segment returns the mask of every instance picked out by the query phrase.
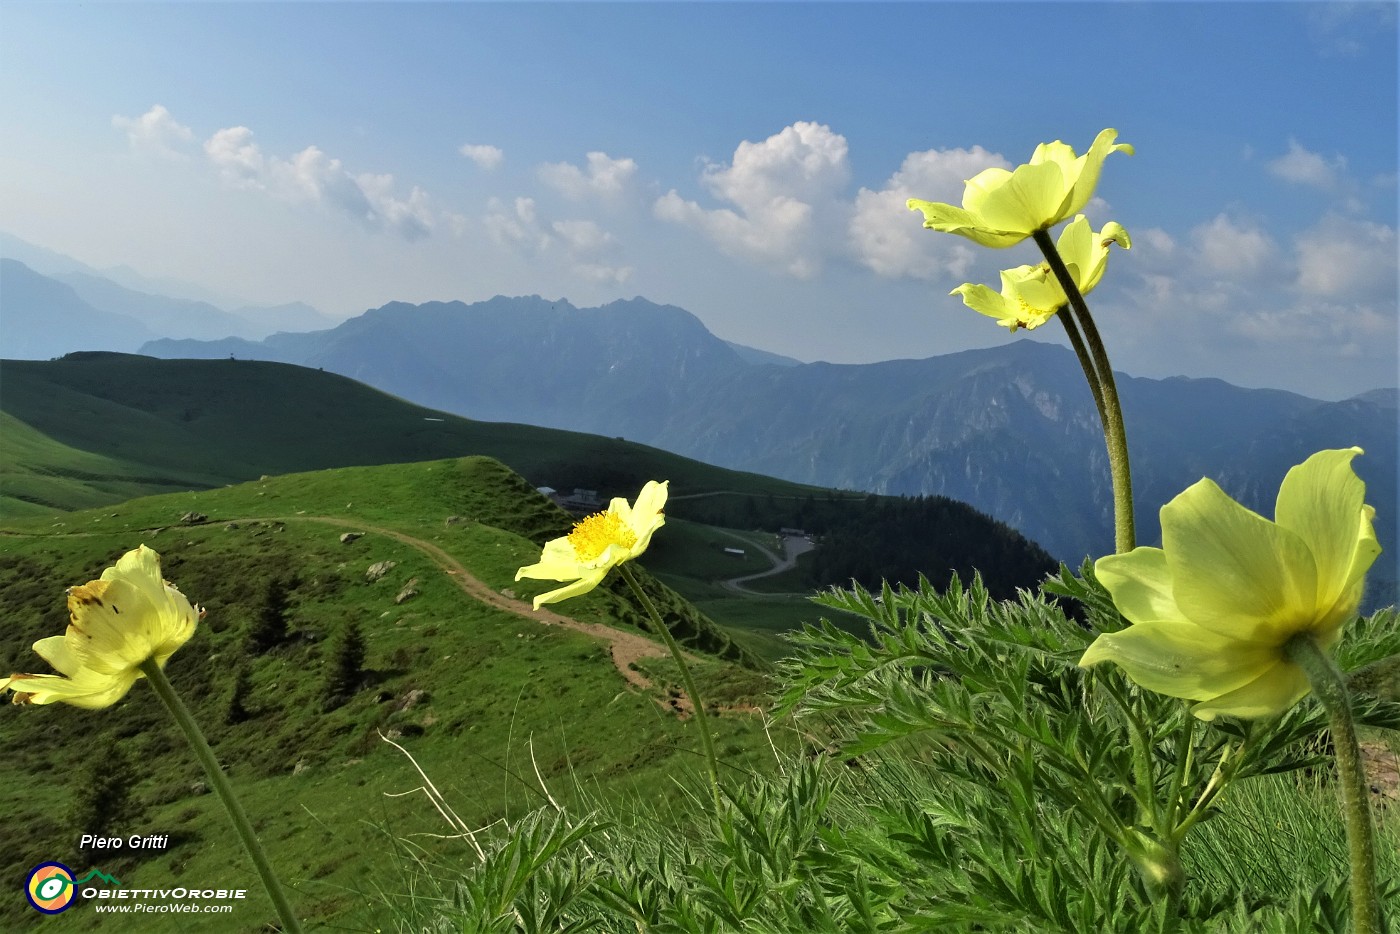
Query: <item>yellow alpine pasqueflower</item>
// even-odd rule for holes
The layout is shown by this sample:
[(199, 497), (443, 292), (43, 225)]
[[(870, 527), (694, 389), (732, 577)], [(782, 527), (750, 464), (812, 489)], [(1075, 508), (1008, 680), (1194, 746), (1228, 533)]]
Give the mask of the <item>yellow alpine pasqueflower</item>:
[(61, 674), (16, 674), (0, 681), (0, 689), (7, 687), (14, 693), (13, 703), (47, 704), (62, 702), (85, 708), (106, 708), (121, 699), (140, 676), (138, 665), (153, 657), (160, 666), (193, 635), (200, 613), (176, 588), (162, 579), (158, 554), (143, 545), (127, 553), (102, 573), (101, 578), (67, 590), (70, 623), (63, 635), (40, 639), (32, 648)]
[[(949, 293), (960, 295), (969, 308), (994, 318), (1013, 333), (1020, 327), (1032, 329), (1046, 322), (1068, 303), (1068, 298), (1048, 265), (1043, 262), (1034, 266), (1026, 265), (1002, 271), (1000, 294), (982, 284), (965, 283)], [(1100, 282), (1106, 267), (1110, 244), (1116, 243), (1126, 250), (1132, 246), (1127, 230), (1115, 222), (1109, 222), (1097, 235), (1092, 231), (1086, 217), (1081, 214), (1063, 229), (1057, 243), (1058, 251), (1081, 295), (1086, 295)]]
[(1196, 701), (1193, 714), (1208, 721), (1221, 714), (1254, 719), (1283, 713), (1310, 691), (1304, 672), (1286, 657), (1286, 646), (1296, 635), (1309, 634), (1325, 652), (1338, 642), (1342, 628), (1357, 615), (1365, 574), (1381, 550), (1372, 527), (1374, 509), (1364, 503), (1365, 487), (1350, 465), (1360, 448), (1320, 451), (1288, 472), (1278, 494), (1273, 523), (1233, 501), (1208, 478), (1195, 483), (1161, 509), (1163, 549), (1143, 547), (1097, 560), (1094, 571), (1123, 615), (1135, 625), (1099, 636), (1080, 660), (1081, 667), (1112, 660), (1133, 680), (1147, 690)]
[(536, 596), (533, 601), (534, 608), (580, 595), (594, 589), (613, 566), (637, 557), (645, 551), (654, 532), (664, 524), (663, 508), (668, 494), (668, 481), (650, 481), (642, 488), (633, 507), (622, 497), (612, 499), (607, 510), (590, 515), (576, 524), (569, 535), (546, 542), (539, 563), (518, 569), (516, 580), (524, 578), (572, 582), (564, 587)]
[(1072, 147), (1060, 141), (1039, 144), (1029, 162), (1011, 171), (996, 167), (986, 169), (967, 181), (961, 207), (909, 198), (908, 209), (923, 211), (926, 228), (957, 234), (988, 247), (1009, 247), (1082, 211), (1094, 192), (1104, 159), (1112, 152), (1134, 153), (1132, 145), (1116, 142), (1117, 130), (1106, 129), (1099, 133), (1086, 154), (1077, 157)]

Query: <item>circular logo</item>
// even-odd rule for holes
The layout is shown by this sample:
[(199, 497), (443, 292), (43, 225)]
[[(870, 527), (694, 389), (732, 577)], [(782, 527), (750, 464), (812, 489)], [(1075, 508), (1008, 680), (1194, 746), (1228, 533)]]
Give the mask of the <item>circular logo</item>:
[(26, 895), (31, 905), (38, 911), (48, 914), (57, 914), (67, 909), (73, 901), (75, 893), (74, 878), (70, 869), (61, 863), (49, 862), (40, 865), (31, 870), (26, 881)]

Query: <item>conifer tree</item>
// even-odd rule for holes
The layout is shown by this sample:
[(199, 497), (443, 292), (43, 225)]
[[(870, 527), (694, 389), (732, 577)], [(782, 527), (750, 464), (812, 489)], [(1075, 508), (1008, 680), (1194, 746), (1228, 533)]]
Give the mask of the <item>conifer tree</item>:
[(363, 635), (358, 624), (352, 620), (345, 625), (333, 649), (323, 693), (324, 703), (327, 710), (335, 708), (348, 701), (358, 689), (363, 679), (366, 649)]
[(284, 579), (275, 577), (268, 582), (258, 614), (247, 633), (248, 650), (252, 654), (263, 654), (286, 640), (287, 634), (288, 585)]
[(76, 833), (100, 836), (125, 836), (125, 829), (132, 824), (139, 815), (140, 809), (132, 794), (136, 781), (136, 773), (127, 755), (114, 739), (108, 738), (106, 742), (95, 744), (94, 754), (80, 774), (74, 802), (73, 813)]
[(250, 714), (246, 707), (247, 698), (251, 690), (250, 676), (246, 665), (240, 665), (236, 671), (228, 704), (225, 713), (225, 722), (231, 725), (243, 722), (250, 718)]

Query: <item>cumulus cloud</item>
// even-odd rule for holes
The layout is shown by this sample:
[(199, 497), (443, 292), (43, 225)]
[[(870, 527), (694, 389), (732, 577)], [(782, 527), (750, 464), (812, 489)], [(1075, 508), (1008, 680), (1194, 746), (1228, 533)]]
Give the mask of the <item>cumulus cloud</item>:
[(252, 141), (253, 133), (247, 127), (239, 126), (219, 130), (204, 143), (204, 150), (209, 160), (219, 171), (225, 181), (238, 187), (254, 189), (265, 189), (264, 175), (266, 168), (266, 162), (257, 144)]
[(636, 173), (637, 165), (631, 158), (614, 159), (602, 152), (595, 151), (587, 154), (587, 166), (582, 168), (566, 162), (545, 164), (538, 169), (540, 179), (571, 200), (581, 200), (591, 197), (611, 197), (621, 194), (630, 179)]
[(1292, 183), (1312, 186), (1326, 190), (1335, 188), (1346, 167), (1346, 159), (1338, 154), (1329, 161), (1319, 154), (1306, 149), (1295, 140), (1290, 140), (1287, 153), (1268, 163), (1267, 168), (1270, 173)]
[(1259, 274), (1266, 269), (1276, 253), (1276, 245), (1266, 232), (1246, 222), (1236, 222), (1223, 212), (1212, 220), (1193, 229), (1190, 234), (1196, 253), (1196, 258), (1205, 269), (1214, 273), (1240, 277), (1251, 277)]
[(1175, 254), (1177, 245), (1175, 240), (1164, 230), (1155, 227), (1137, 231), (1130, 231), (1133, 241), (1133, 247), (1140, 258), (1146, 254), (1148, 260), (1170, 260)]
[(654, 202), (653, 211), (657, 218), (695, 228), (705, 234), (724, 253), (772, 265), (798, 278), (808, 278), (820, 271), (823, 253), (829, 251), (829, 244), (844, 227), (847, 208), (837, 198), (849, 177), (846, 139), (823, 124), (797, 122), (761, 142), (742, 141), (729, 164), (709, 164), (700, 180), (714, 197), (735, 207), (707, 209), (671, 190)]
[(488, 202), (487, 213), (483, 219), (483, 225), (489, 234), (498, 244), (526, 246), (536, 250), (542, 250), (548, 247), (551, 238), (549, 234), (540, 228), (537, 219), (536, 205), (534, 199), (526, 197), (517, 197), (509, 207), (499, 199), (493, 198)]
[(523, 250), (532, 255), (561, 257), (572, 274), (593, 283), (620, 284), (632, 277), (633, 268), (616, 262), (621, 247), (616, 238), (593, 221), (585, 219), (556, 220), (547, 224), (541, 220), (536, 202), (532, 198), (518, 197), (509, 205), (498, 199), (491, 199), (482, 224), (497, 244)]
[(317, 203), (333, 208), (371, 229), (396, 233), (410, 240), (427, 236), (434, 229), (434, 217), (427, 193), (415, 185), (406, 197), (399, 196), (392, 174), (349, 173), (339, 160), (328, 156), (316, 146), (309, 146), (287, 159), (264, 154), (248, 127), (238, 126), (218, 130), (204, 144), (205, 155), (227, 183), (248, 190), (262, 191), (280, 200), (295, 203)]
[(1297, 286), (1303, 293), (1328, 298), (1348, 297), (1376, 299), (1389, 294), (1393, 301), (1397, 271), (1397, 239), (1395, 229), (1386, 225), (1328, 215), (1316, 225), (1300, 233), (1295, 239), (1295, 255), (1297, 266)]
[(500, 166), (505, 158), (502, 149), (492, 145), (476, 144), (464, 144), (459, 148), (459, 153), (474, 162), (479, 168), (489, 171), (493, 170)]
[(126, 133), (130, 145), (133, 149), (170, 157), (183, 157), (182, 145), (190, 143), (194, 138), (190, 128), (177, 122), (164, 105), (158, 104), (136, 119), (114, 114), (111, 120), (113, 127)]
[(970, 149), (930, 150), (908, 154), (901, 166), (877, 192), (863, 187), (857, 193), (848, 232), (850, 249), (857, 260), (879, 275), (892, 277), (907, 276), (926, 279), (965, 277), (974, 259), (974, 249), (959, 238), (935, 234), (922, 228), (922, 215), (907, 209), (906, 202), (911, 197), (960, 205), (966, 179), (989, 167), (1011, 168), (1006, 159), (977, 145)]

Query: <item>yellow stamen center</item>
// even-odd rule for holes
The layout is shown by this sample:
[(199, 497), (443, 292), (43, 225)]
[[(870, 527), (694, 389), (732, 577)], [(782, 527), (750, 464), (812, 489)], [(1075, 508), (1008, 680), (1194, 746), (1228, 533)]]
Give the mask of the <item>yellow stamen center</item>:
[(633, 547), (637, 540), (635, 532), (625, 524), (617, 513), (606, 511), (588, 516), (576, 524), (567, 537), (581, 561), (593, 561), (603, 554), (611, 544), (627, 549)]

